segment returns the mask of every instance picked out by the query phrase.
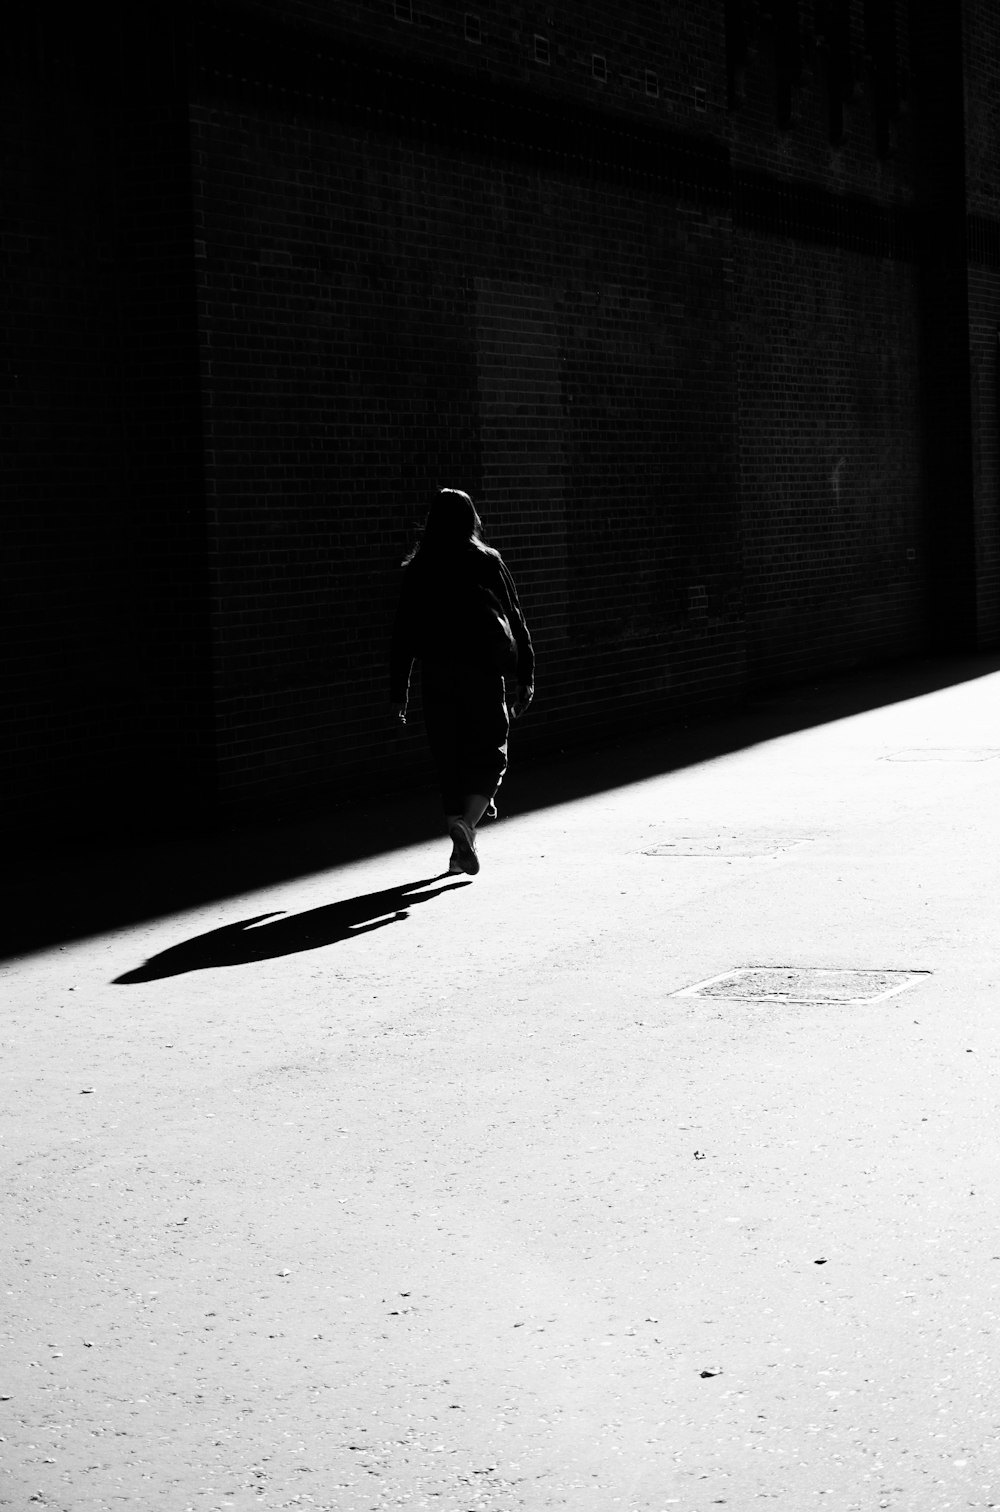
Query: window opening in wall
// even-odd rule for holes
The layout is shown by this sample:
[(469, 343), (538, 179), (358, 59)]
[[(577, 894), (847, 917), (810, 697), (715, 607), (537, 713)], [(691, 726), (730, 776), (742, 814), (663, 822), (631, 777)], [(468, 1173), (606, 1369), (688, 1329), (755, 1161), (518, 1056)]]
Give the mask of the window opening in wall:
[(467, 42), (476, 45), (480, 45), (482, 41), (482, 30), (479, 16), (472, 13), (465, 13), (465, 38)]
[(550, 50), (548, 38), (535, 33), (534, 40), (534, 57), (536, 62), (545, 65), (549, 65), (550, 61)]
[(694, 101), (696, 110), (704, 112), (707, 108), (707, 92), (705, 88), (697, 85), (694, 89)]
[(645, 89), (646, 95), (652, 98), (659, 98), (659, 87), (658, 76), (654, 71), (645, 70)]
[(597, 54), (593, 54), (592, 59), (592, 74), (595, 80), (602, 83), (607, 82), (608, 72), (606, 59), (603, 55)]
[(395, 0), (394, 6), (395, 18), (399, 21), (410, 23), (413, 21), (413, 11), (412, 0)]

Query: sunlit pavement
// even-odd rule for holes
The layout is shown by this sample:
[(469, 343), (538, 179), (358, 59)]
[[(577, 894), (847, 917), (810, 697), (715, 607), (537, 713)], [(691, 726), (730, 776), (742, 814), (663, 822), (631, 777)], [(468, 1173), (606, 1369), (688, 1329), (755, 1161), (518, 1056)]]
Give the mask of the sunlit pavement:
[[(449, 842), (420, 843), (39, 952), (3, 966), (4, 1345), (0, 1357), (0, 1505), (17, 1509), (428, 1508), (467, 1512), (748, 1509), (927, 1512), (1000, 1506), (1000, 980), (994, 919), (1000, 888), (1000, 674), (994, 673), (624, 786), (505, 818), (481, 834), (479, 878), (444, 878)], [(677, 994), (746, 966), (771, 969), (725, 996)], [(515, 744), (506, 796), (515, 807), (544, 776), (518, 767)]]

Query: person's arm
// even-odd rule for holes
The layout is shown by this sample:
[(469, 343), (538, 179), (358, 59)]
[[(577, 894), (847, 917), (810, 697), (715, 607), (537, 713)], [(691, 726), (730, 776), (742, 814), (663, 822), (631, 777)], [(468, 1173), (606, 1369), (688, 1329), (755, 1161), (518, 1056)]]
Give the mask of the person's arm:
[(414, 610), (412, 590), (407, 576), (404, 576), (399, 602), (393, 626), (390, 653), (390, 708), (393, 717), (405, 724), (409, 685), (414, 657), (413, 646), (413, 632)]
[(500, 575), (510, 624), (516, 641), (518, 655), (516, 696), (511, 705), (511, 711), (516, 718), (526, 711), (533, 698), (535, 659), (532, 641), (522, 613), (514, 581), (505, 564), (499, 560)]

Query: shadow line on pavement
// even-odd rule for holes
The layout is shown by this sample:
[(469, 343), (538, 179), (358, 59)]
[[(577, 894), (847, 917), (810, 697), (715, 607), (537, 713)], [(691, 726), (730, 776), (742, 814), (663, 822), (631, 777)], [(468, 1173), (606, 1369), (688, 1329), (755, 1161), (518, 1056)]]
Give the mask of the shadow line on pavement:
[(279, 911), (262, 914), (221, 926), (161, 951), (140, 966), (114, 979), (114, 985), (138, 985), (198, 970), (251, 964), (326, 947), (407, 919), (410, 907), (442, 897), (448, 892), (471, 884), (466, 877), (429, 890), (434, 882), (444, 882), (444, 877), (432, 877), (376, 892), (339, 901), (292, 915), (284, 915)]
[[(441, 833), (436, 796), (424, 785), (411, 791), (312, 811), (256, 824), (242, 823), (152, 844), (38, 856), (19, 866), (4, 915), (0, 960), (132, 925), (424, 843)], [(973, 681), (1000, 672), (1000, 654), (908, 659), (775, 689), (710, 718), (680, 712), (668, 727), (660, 721), (643, 732), (632, 724), (618, 732), (601, 726), (585, 734), (569, 729), (563, 738), (572, 749), (519, 752), (515, 732), (510, 771), (498, 798), (504, 815), (526, 814), (712, 760), (799, 731)]]

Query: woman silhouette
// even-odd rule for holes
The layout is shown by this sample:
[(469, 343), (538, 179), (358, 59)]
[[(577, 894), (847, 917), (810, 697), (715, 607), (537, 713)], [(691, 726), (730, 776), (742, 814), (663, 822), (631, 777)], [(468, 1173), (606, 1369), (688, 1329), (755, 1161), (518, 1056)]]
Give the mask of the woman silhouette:
[(391, 643), (390, 694), (392, 715), (404, 724), (413, 659), (420, 660), (424, 717), (430, 749), (438, 775), (447, 828), (454, 846), (448, 870), (474, 875), (480, 870), (475, 829), (486, 812), (496, 813), (492, 801), (507, 767), (508, 713), (505, 684), (514, 689), (509, 712), (516, 717), (525, 711), (533, 698), (534, 652), (513, 581), (499, 553), (483, 542), (481, 520), (468, 493), (443, 488), (435, 494), (420, 541), (407, 558)]

